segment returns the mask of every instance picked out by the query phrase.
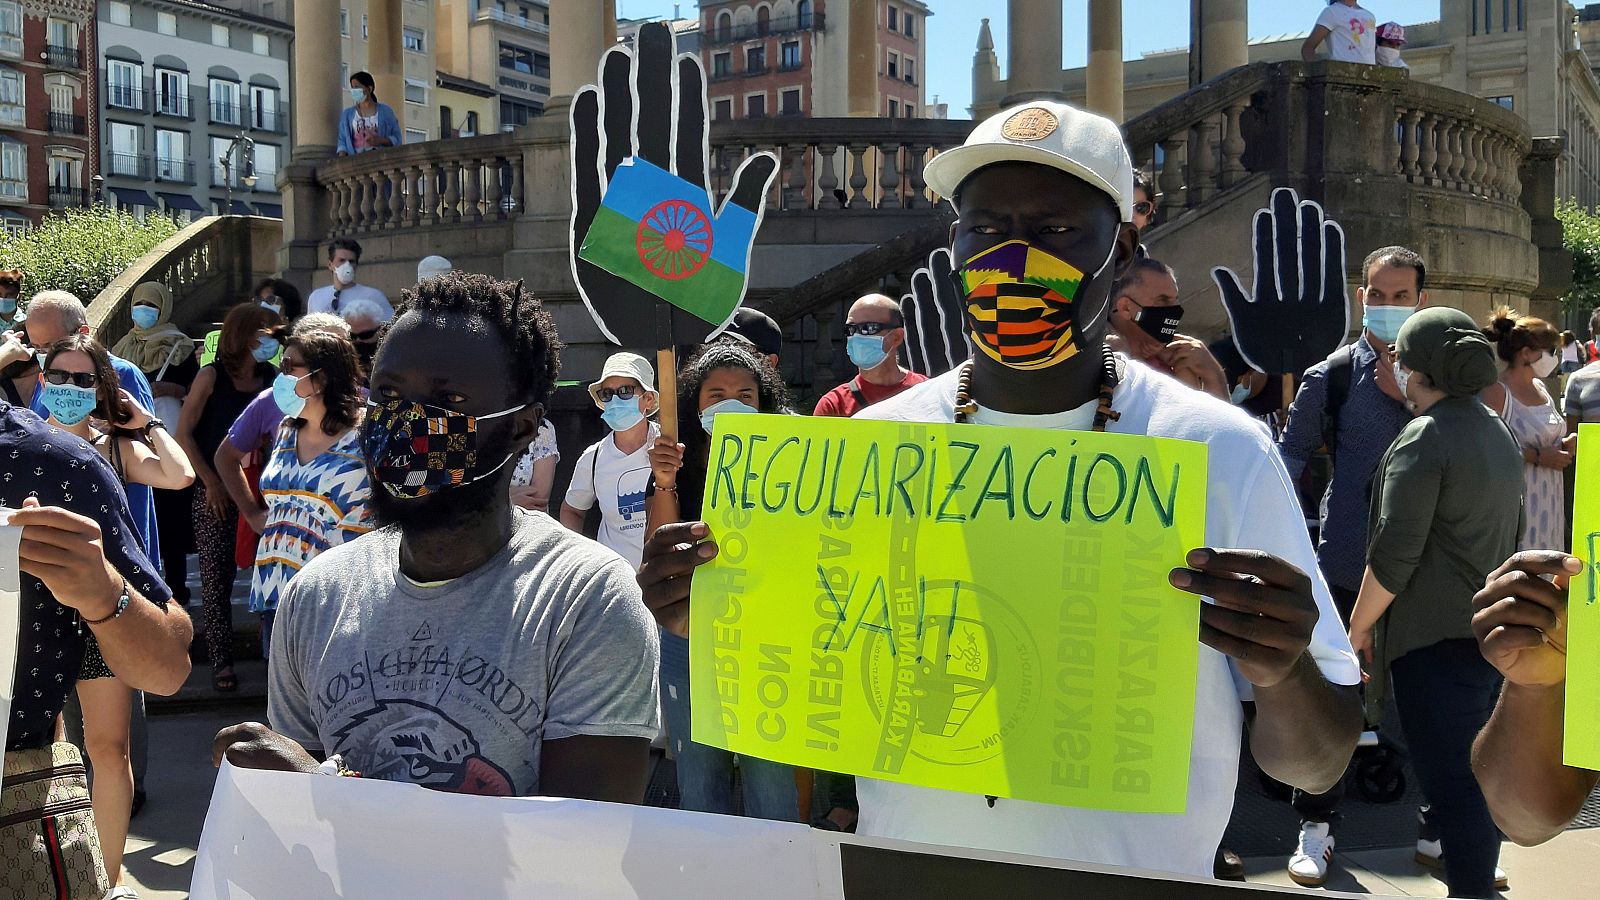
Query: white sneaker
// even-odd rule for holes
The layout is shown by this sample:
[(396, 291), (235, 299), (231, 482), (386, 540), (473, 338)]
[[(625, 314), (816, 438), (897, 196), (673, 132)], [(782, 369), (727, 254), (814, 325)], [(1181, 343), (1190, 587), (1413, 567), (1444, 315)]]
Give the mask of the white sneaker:
[[(1436, 827), (1423, 818), (1414, 856), (1415, 861), (1423, 867), (1443, 873), (1443, 853)], [(1495, 887), (1497, 891), (1509, 891), (1509, 879), (1507, 873), (1498, 865), (1495, 869)]]
[(138, 896), (135, 890), (128, 886), (124, 885), (111, 888), (102, 900), (138, 900)]
[(1302, 822), (1297, 849), (1287, 865), (1288, 876), (1298, 885), (1317, 888), (1325, 883), (1335, 844), (1329, 823)]

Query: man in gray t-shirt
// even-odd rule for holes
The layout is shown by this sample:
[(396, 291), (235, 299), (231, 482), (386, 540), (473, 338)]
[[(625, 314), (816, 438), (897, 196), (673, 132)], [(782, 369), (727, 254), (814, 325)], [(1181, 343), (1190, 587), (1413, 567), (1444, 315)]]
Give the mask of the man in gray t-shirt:
[(1566, 386), (1564, 401), (1564, 413), (1571, 428), (1575, 430), (1577, 425), (1584, 423), (1600, 423), (1600, 361), (1588, 365), (1569, 376)]
[(295, 577), (281, 602), (270, 665), (269, 718), (272, 729), (300, 743), (317, 760), (336, 753), (366, 777), (402, 781), (464, 793), (518, 796), (539, 794), (541, 743), (582, 734), (650, 738), (658, 731), (654, 683), (658, 650), (655, 624), (642, 604), (631, 568), (613, 554), (537, 513), (514, 509), (517, 522), (509, 544), (477, 570), (442, 585), (417, 585), (398, 570), (400, 532), (388, 528), (325, 553)]
[(537, 433), (556, 378), (558, 341), (549, 318), (520, 284), (452, 272), (420, 283), (395, 319), (374, 359), (362, 439), (374, 515), (386, 527), (319, 556), (287, 585), (277, 616), (269, 670), (268, 727), (251, 722), (223, 729), (213, 743), (213, 757), (239, 766), (305, 772), (346, 768), (377, 778), (484, 795), (542, 795), (641, 803), (649, 781), (649, 742), (657, 732), (659, 636), (629, 565), (546, 516), (511, 507), (509, 487), (513, 465)]

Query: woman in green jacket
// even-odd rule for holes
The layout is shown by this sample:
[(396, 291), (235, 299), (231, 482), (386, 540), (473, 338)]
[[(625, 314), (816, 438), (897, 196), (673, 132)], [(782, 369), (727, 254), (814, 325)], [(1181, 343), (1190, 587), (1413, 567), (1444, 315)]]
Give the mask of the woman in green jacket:
[(1392, 674), (1399, 715), (1414, 765), (1440, 831), (1446, 880), (1453, 898), (1493, 898), (1500, 838), (1469, 763), (1473, 738), (1488, 720), (1500, 688), (1499, 674), (1479, 653), (1471, 629), (1472, 599), (1492, 570), (1515, 550), (1521, 528), (1524, 483), (1520, 448), (1501, 419), (1476, 399), (1479, 392), (1497, 379), (1493, 347), (1465, 313), (1447, 307), (1423, 310), (1408, 320), (1396, 339), (1396, 377), (1416, 418), (1403, 429), (1381, 462), (1373, 497), (1367, 569), (1352, 617), (1350, 639), (1375, 679), (1368, 696), (1382, 696), (1383, 674)]

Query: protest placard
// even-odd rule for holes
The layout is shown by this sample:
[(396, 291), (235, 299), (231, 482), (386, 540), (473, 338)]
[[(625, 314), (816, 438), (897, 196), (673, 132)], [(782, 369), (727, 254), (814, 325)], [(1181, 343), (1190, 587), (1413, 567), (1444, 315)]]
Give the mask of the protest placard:
[(1204, 445), (1129, 435), (791, 417), (719, 415), (710, 445), (703, 515), (721, 552), (695, 575), (691, 616), (692, 740), (744, 754), (824, 770), (1001, 797), (1122, 811), (1181, 813), (1185, 809), (1197, 677), (1199, 600), (1168, 585), (1168, 573), (1204, 542), (1207, 454)]
[(0, 751), (6, 746), (18, 656), (20, 628), (20, 543), (22, 529), (8, 524), (12, 510), (0, 508)]
[[(1584, 498), (1595, 498), (1600, 491), (1600, 453), (1576, 454), (1576, 496), (1579, 500), (1574, 506), (1572, 550), (1585, 564), (1582, 573), (1571, 579), (1568, 595), (1567, 664), (1567, 685), (1565, 693), (1564, 761), (1567, 765), (1600, 771), (1600, 505)], [(1579, 446), (1600, 449), (1600, 424), (1583, 424), (1579, 431)]]

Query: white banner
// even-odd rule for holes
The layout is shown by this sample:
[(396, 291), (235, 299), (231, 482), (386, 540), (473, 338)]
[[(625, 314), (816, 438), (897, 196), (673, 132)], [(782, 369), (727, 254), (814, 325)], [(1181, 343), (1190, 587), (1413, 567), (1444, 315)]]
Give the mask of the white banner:
[[(1244, 900), (1299, 891), (1183, 878), (1133, 870), (844, 835), (787, 823), (589, 801), (493, 798), (439, 792), (393, 782), (240, 769), (225, 764), (219, 773), (194, 868), (191, 900), (332, 900), (551, 898), (591, 900), (744, 900), (878, 900), (943, 896), (1036, 896), (1115, 897), (1119, 900)], [(1355, 897), (1326, 891), (1321, 897)]]
[(22, 529), (8, 524), (12, 509), (0, 509), (0, 753), (6, 748), (19, 650), (20, 616), (20, 544)]

